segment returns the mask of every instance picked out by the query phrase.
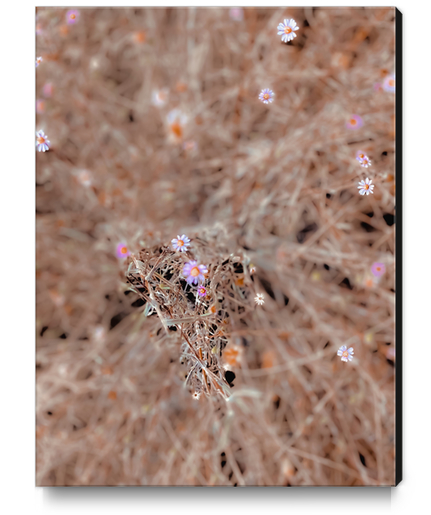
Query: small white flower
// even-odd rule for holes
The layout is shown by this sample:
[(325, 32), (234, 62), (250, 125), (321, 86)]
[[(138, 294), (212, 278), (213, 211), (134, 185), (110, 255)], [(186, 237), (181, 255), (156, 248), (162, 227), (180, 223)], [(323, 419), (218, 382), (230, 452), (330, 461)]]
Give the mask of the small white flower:
[(351, 346), (348, 350), (347, 347), (343, 345), (338, 349), (337, 354), (337, 355), (341, 357), (341, 361), (348, 362), (346, 361), (351, 361), (353, 360), (354, 350)]
[(50, 141), (47, 139), (47, 135), (45, 135), (43, 130), (39, 130), (36, 134), (37, 138), (36, 143), (37, 150), (40, 152), (44, 152), (49, 150)]
[(278, 30), (278, 35), (282, 35), (281, 41), (286, 42), (286, 43), (292, 40), (296, 37), (295, 31), (299, 30), (299, 28), (296, 24), (295, 20), (293, 19), (284, 19), (284, 22), (279, 24), (277, 28)]
[(264, 295), (260, 293), (258, 293), (254, 299), (256, 303), (256, 304), (261, 305), (265, 304), (264, 303)]
[(274, 97), (275, 95), (273, 91), (269, 89), (263, 89), (259, 95), (259, 98), (262, 102), (266, 104), (271, 103), (274, 101)]
[(361, 166), (367, 168), (370, 166), (371, 166), (371, 162), (367, 155), (363, 157), (360, 161)]
[(201, 394), (200, 393), (195, 391), (193, 394), (193, 399), (198, 400), (199, 400)]
[(395, 75), (390, 75), (384, 79), (383, 85), (383, 89), (388, 92), (395, 92), (396, 81), (395, 80)]
[(368, 195), (373, 192), (374, 185), (370, 183), (373, 181), (368, 178), (366, 178), (365, 181), (361, 180), (358, 184), (359, 193), (362, 195)]
[(177, 238), (171, 240), (172, 245), (174, 249), (174, 250), (182, 252), (187, 251), (189, 246), (190, 246), (190, 239), (184, 234), (181, 236), (177, 235)]
[(36, 58), (35, 66), (38, 67), (43, 60), (43, 58), (41, 57), (37, 57), (39, 58)]
[(168, 89), (164, 88), (160, 90), (153, 91), (152, 96), (152, 103), (156, 106), (160, 107), (165, 105), (168, 98)]

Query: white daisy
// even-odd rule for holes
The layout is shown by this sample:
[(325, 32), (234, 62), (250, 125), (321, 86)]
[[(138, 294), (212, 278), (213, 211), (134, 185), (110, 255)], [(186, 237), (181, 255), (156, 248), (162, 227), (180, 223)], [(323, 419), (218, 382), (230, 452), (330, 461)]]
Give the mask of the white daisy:
[(275, 95), (273, 91), (269, 89), (263, 89), (259, 95), (259, 98), (262, 102), (266, 104), (271, 103), (274, 101), (274, 97)]
[(299, 28), (296, 24), (295, 20), (293, 19), (285, 19), (284, 22), (279, 24), (277, 28), (278, 30), (278, 35), (282, 35), (281, 41), (286, 42), (286, 43), (292, 40), (296, 37), (295, 31), (299, 30)]
[(362, 195), (368, 195), (373, 192), (374, 185), (370, 183), (373, 181), (368, 178), (366, 178), (365, 181), (361, 180), (358, 184), (359, 193)]
[(337, 355), (341, 357), (341, 361), (347, 362), (353, 360), (354, 350), (351, 346), (348, 350), (347, 347), (343, 345), (338, 349), (337, 354)]
[(45, 135), (43, 130), (39, 130), (36, 134), (37, 138), (36, 143), (37, 150), (40, 152), (44, 152), (49, 150), (50, 141), (47, 139), (47, 135)]
[(190, 239), (184, 234), (181, 236), (177, 235), (177, 238), (171, 240), (172, 245), (174, 249), (174, 250), (182, 252), (187, 251), (189, 246), (190, 246)]
[(371, 162), (368, 156), (364, 156), (360, 161), (361, 166), (367, 168), (370, 166), (371, 166)]
[(261, 305), (265, 304), (264, 303), (264, 295), (260, 293), (258, 293), (254, 299), (256, 303), (256, 304)]

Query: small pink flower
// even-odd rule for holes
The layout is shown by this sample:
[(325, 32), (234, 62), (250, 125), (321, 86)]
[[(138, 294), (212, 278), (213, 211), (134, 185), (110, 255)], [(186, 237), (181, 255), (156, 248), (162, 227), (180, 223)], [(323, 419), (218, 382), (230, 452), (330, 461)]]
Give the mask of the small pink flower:
[(205, 280), (205, 275), (208, 271), (205, 265), (198, 265), (197, 262), (192, 260), (185, 264), (183, 268), (183, 274), (188, 284), (197, 284)]
[(200, 286), (199, 288), (198, 286), (198, 295), (202, 297), (205, 297), (207, 293), (206, 288), (204, 286)]
[(77, 10), (68, 10), (66, 16), (67, 24), (73, 24), (77, 22), (79, 18), (80, 14), (81, 13)]
[(366, 155), (364, 151), (362, 150), (358, 150), (356, 154), (356, 158), (360, 163), (366, 156)]
[(383, 87), (381, 83), (375, 83), (373, 87), (376, 92), (382, 91)]
[(131, 254), (130, 253), (125, 243), (122, 242), (117, 245), (116, 254), (119, 259), (123, 259), (129, 256)]
[(376, 277), (380, 277), (381, 276), (385, 273), (386, 269), (384, 263), (376, 262), (372, 264), (371, 269), (372, 274)]
[(341, 357), (341, 361), (347, 362), (353, 360), (354, 350), (351, 346), (348, 350), (347, 347), (343, 345), (338, 349), (337, 354), (337, 355)]
[(244, 12), (242, 8), (238, 7), (233, 7), (235, 8), (231, 8), (229, 12), (229, 15), (232, 20), (238, 21), (242, 21), (244, 17)]
[(46, 83), (43, 87), (43, 94), (46, 98), (50, 98), (51, 97), (53, 92), (53, 88), (52, 83)]
[(39, 114), (43, 113), (45, 108), (45, 102), (42, 100), (38, 99), (36, 102), (36, 112)]
[(361, 117), (359, 115), (353, 114), (346, 123), (346, 128), (355, 130), (363, 126), (363, 121)]

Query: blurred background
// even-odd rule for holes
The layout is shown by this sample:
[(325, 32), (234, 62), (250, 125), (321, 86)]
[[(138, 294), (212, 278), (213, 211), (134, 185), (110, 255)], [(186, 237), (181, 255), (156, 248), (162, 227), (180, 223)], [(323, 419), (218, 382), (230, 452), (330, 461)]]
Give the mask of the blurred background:
[[(395, 94), (384, 85), (395, 70), (395, 10), (391, 8), (126, 8), (36, 9), (36, 57), (43, 57), (36, 71), (36, 130), (44, 130), (52, 145), (47, 153), (36, 152), (36, 287), (36, 389), (37, 485), (393, 485), (395, 464), (394, 395), (395, 361), (394, 316)], [(220, 256), (243, 253), (255, 269), (252, 287), (266, 298), (262, 307), (251, 303), (239, 330), (227, 330), (228, 348), (239, 349), (229, 364), (234, 377), (230, 402), (217, 397), (194, 399), (185, 387), (179, 346), (163, 337), (157, 317), (148, 317), (125, 281), (128, 259), (116, 256), (119, 243), (132, 251), (169, 243), (178, 233), (196, 237), (211, 231), (215, 253), (220, 238)], [(286, 18), (294, 18), (299, 27), (293, 42), (285, 44), (277, 34), (277, 25)], [(359, 196), (357, 182), (369, 176), (375, 185), (374, 195)], [(344, 364), (336, 354), (341, 344), (354, 347), (354, 360)], [(274, 90), (275, 101), (265, 106), (257, 97), (264, 87)], [(364, 170), (355, 158), (360, 149), (368, 155), (373, 165)], [(377, 278), (370, 269), (375, 262), (385, 264), (385, 273)], [(349, 120), (360, 115), (363, 126), (352, 130)]]

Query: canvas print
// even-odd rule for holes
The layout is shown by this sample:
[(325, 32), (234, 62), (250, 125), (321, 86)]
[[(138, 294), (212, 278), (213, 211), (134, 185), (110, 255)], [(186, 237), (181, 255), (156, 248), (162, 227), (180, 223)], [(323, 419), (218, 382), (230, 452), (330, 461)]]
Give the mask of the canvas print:
[(36, 393), (36, 485), (49, 486), (394, 486), (401, 480), (400, 385), (400, 228), (401, 145), (400, 111), (401, 15), (394, 7), (289, 7), (75, 8), (41, 7), (36, 10)]

